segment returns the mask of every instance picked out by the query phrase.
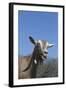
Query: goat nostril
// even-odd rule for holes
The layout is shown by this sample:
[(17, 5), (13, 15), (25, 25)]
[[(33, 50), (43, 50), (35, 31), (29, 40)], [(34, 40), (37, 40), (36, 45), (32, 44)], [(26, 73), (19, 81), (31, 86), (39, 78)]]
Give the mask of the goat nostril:
[(44, 53), (47, 54), (49, 53), (45, 51)]

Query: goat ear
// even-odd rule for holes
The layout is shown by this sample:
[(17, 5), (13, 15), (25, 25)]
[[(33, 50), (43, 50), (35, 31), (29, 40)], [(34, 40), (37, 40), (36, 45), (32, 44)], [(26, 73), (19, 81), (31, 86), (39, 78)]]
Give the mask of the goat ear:
[(29, 37), (30, 41), (35, 45), (36, 45), (36, 41), (30, 36)]
[(48, 48), (53, 47), (55, 45), (53, 44), (48, 44)]

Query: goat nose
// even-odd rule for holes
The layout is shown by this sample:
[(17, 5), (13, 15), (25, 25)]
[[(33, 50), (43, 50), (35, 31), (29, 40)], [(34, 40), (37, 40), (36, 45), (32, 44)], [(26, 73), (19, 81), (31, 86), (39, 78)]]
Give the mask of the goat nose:
[(48, 54), (48, 50), (46, 48), (44, 51), (45, 54)]
[(46, 54), (48, 54), (48, 51), (43, 52)]

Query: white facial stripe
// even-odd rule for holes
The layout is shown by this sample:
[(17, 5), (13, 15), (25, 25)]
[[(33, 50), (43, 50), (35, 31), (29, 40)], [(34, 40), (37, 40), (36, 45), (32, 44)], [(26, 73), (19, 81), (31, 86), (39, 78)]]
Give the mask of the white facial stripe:
[(49, 45), (48, 41), (47, 43), (47, 47)]
[(41, 49), (43, 46), (42, 41), (40, 40), (37, 41), (40, 43)]

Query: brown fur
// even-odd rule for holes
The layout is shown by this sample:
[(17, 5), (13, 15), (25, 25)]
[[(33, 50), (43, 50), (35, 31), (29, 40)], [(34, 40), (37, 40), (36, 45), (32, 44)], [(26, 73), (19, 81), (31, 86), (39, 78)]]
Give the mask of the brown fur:
[(30, 67), (27, 71), (23, 72), (24, 69), (27, 68), (30, 62), (31, 58), (31, 56), (27, 56), (21, 57), (19, 55), (18, 64), (18, 75), (19, 73), (18, 78), (20, 79), (24, 79), (32, 77), (31, 76), (30, 72), (31, 74), (31, 69)]

